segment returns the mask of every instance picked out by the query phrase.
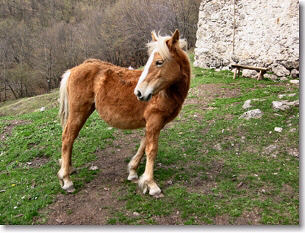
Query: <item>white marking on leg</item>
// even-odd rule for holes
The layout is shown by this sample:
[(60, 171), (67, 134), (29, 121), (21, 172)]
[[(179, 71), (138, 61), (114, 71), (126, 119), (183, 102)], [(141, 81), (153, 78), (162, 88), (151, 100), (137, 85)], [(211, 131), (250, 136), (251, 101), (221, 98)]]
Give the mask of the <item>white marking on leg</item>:
[(136, 154), (137, 155), (134, 155), (128, 164), (128, 174), (129, 172), (128, 180), (137, 180), (138, 178), (138, 176), (136, 170), (140, 162), (143, 155), (144, 155), (145, 143), (145, 138), (146, 137), (142, 138), (140, 145)]
[(64, 177), (64, 173), (65, 173), (63, 168), (62, 168), (58, 171), (58, 175), (57, 173), (59, 179), (61, 179), (61, 181)]

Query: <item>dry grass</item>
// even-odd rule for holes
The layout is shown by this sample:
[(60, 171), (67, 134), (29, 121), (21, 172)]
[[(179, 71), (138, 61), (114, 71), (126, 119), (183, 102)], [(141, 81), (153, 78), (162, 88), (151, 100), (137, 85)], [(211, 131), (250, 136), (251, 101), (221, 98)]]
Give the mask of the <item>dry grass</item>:
[(51, 93), (36, 96), (7, 102), (0, 106), (0, 116), (19, 115), (33, 112), (38, 111), (43, 107), (45, 107), (45, 110), (53, 108), (57, 106), (58, 105), (58, 101), (57, 100), (59, 95), (58, 93), (58, 89), (54, 89)]

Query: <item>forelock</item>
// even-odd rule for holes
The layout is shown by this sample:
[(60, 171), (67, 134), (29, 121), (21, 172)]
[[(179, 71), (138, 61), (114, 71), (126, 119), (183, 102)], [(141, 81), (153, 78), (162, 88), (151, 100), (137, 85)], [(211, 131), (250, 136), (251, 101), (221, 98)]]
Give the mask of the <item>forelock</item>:
[[(154, 31), (152, 32), (157, 40), (158, 41), (152, 41), (148, 43), (147, 44), (149, 57), (152, 53), (152, 52), (156, 50), (160, 55), (162, 58), (163, 59), (170, 59), (171, 57), (171, 55), (166, 42), (170, 39), (171, 39), (171, 36), (160, 36), (159, 32), (158, 35)], [(187, 43), (185, 39), (179, 39), (179, 44), (180, 48), (182, 48), (186, 47)]]

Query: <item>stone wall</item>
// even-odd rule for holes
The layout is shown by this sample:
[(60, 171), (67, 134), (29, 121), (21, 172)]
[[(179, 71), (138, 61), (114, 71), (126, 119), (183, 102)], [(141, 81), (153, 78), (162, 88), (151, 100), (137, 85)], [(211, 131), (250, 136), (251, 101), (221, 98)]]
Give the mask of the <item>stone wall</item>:
[[(254, 1), (244, 0), (203, 0), (200, 6), (195, 54), (195, 65), (204, 68), (212, 68), (227, 69), (231, 64), (235, 63), (247, 65), (266, 67), (278, 77), (293, 76), (298, 76), (299, 64), (299, 4), (298, 0), (258, 0)], [(243, 76), (248, 72), (244, 69)], [(251, 72), (247, 76), (251, 76)]]

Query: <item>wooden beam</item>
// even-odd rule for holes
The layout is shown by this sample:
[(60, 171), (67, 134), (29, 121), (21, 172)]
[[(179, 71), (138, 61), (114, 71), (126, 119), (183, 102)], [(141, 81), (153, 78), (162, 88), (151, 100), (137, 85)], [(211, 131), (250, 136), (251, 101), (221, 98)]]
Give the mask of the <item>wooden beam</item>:
[(259, 71), (264, 71), (265, 71), (265, 72), (269, 69), (261, 67), (248, 66), (246, 65), (232, 64), (231, 67), (234, 68), (241, 68), (254, 70)]

